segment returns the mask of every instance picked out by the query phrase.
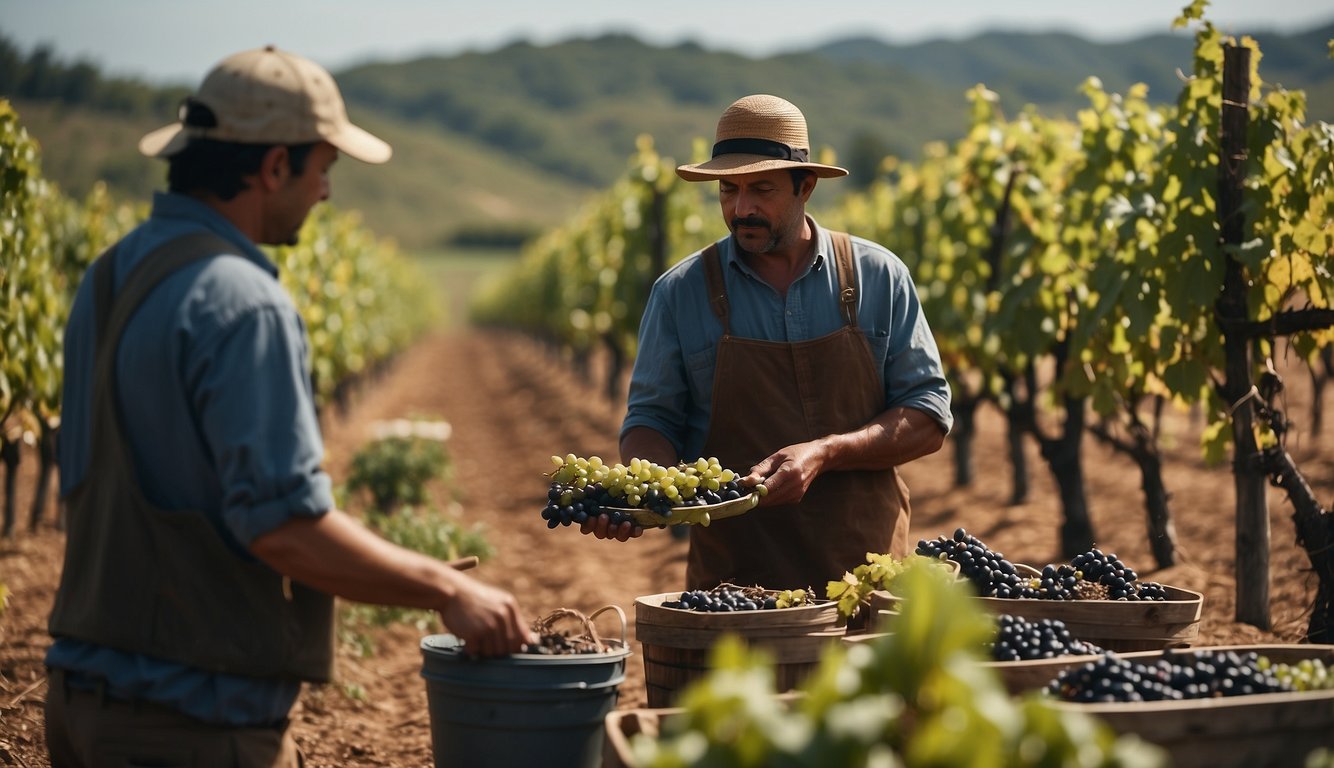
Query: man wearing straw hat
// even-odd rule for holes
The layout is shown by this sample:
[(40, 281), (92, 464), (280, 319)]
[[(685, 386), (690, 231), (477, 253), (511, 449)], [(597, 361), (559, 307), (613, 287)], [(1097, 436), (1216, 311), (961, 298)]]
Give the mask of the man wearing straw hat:
[[(693, 590), (726, 582), (776, 588), (821, 587), (864, 561), (867, 552), (908, 555), (908, 493), (895, 467), (938, 450), (952, 424), (949, 392), (935, 344), (906, 267), (894, 254), (873, 242), (820, 228), (804, 209), (819, 179), (846, 176), (844, 168), (811, 162), (806, 120), (799, 109), (782, 98), (761, 94), (738, 99), (721, 115), (710, 160), (676, 169), (687, 181), (717, 181), (721, 212), (731, 234), (670, 268), (655, 283), (643, 317), (620, 444), (623, 461), (636, 456), (666, 465), (713, 455), (726, 467), (748, 472), (744, 485), (764, 484), (768, 492), (754, 512), (691, 529), (686, 583)], [(610, 530), (601, 518), (585, 532), (625, 540), (634, 530)]]
[(68, 516), (67, 554), (49, 625), (55, 640), (47, 654), (46, 737), (53, 765), (296, 766), (301, 759), (286, 726), (303, 681), (328, 681), (333, 661), (333, 594), (361, 602), (434, 609), (475, 655), (509, 654), (533, 639), (512, 595), (472, 579), (445, 563), (389, 543), (335, 507), (310, 387), (305, 327), (260, 244), (293, 244), (310, 209), (330, 195), (329, 170), (340, 153), (373, 164), (389, 160), (390, 146), (349, 122), (339, 90), (328, 72), (305, 58), (271, 47), (240, 52), (220, 62), (181, 107), (179, 120), (142, 138), (142, 153), (167, 159), (169, 192), (155, 195), (151, 217), (96, 261), (78, 290), (67, 329), (60, 469)]

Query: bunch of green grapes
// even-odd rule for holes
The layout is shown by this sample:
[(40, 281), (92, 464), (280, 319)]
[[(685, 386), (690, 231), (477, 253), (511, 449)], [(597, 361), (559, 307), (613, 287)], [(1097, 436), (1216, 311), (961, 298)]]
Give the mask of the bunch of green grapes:
[[(564, 458), (552, 455), (553, 470), (550, 475), (553, 484), (548, 498), (557, 508), (553, 513), (559, 516), (561, 507), (571, 506), (580, 498), (593, 498), (599, 508), (611, 506), (647, 509), (665, 517), (670, 517), (673, 508), (716, 504), (740, 498), (750, 492), (740, 484), (741, 475), (721, 465), (717, 458), (700, 458), (692, 463), (682, 463), (668, 467), (635, 457), (628, 465), (606, 463), (597, 456), (585, 458), (567, 454)], [(553, 514), (544, 512), (550, 524)], [(754, 489), (763, 495), (763, 485)]]
[(1306, 658), (1291, 664), (1273, 661), (1267, 657), (1261, 655), (1255, 663), (1260, 670), (1270, 672), (1287, 689), (1300, 692), (1305, 691), (1324, 690), (1334, 688), (1334, 675), (1323, 660), (1316, 658)]

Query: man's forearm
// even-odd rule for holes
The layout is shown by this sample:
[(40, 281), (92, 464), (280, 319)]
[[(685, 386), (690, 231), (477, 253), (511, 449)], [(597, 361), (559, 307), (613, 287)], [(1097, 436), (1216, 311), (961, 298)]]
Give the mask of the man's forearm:
[(945, 431), (936, 420), (925, 412), (912, 408), (896, 407), (885, 411), (860, 429), (824, 438), (826, 455), (823, 464), (824, 471), (849, 470), (879, 470), (901, 465), (938, 451), (943, 446)]
[(457, 593), (457, 579), (462, 577), (445, 563), (386, 541), (343, 512), (332, 510), (318, 518), (295, 518), (256, 539), (250, 548), (254, 555), (279, 572), (314, 589), (358, 602), (438, 610)]

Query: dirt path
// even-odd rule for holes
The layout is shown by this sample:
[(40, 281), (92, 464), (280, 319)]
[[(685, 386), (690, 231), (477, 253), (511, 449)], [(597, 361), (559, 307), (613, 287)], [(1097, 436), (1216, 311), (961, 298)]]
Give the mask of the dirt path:
[[(684, 576), (685, 545), (659, 530), (625, 544), (601, 542), (568, 529), (548, 530), (540, 519), (550, 455), (569, 453), (615, 458), (620, 410), (596, 396), (531, 342), (505, 335), (470, 332), (434, 335), (410, 349), (384, 376), (358, 394), (348, 414), (331, 419), (326, 431), (329, 467), (338, 482), (376, 420), (412, 417), (448, 420), (453, 429), (448, 445), (457, 497), (465, 522), (481, 522), (498, 555), (471, 572), (481, 579), (512, 589), (533, 617), (563, 606), (589, 612), (610, 603), (623, 607), (633, 628), (633, 598), (679, 588)], [(1181, 563), (1167, 571), (1152, 572), (1136, 471), (1127, 462), (1090, 442), (1085, 446), (1090, 504), (1099, 545), (1138, 569), (1142, 576), (1206, 594), (1199, 644), (1298, 640), (1303, 633), (1314, 582), (1304, 572), (1306, 555), (1295, 546), (1288, 504), (1271, 492), (1273, 632), (1234, 623), (1232, 483), (1226, 468), (1206, 469), (1198, 462), (1190, 418), (1183, 414), (1170, 422), (1171, 458), (1167, 476), (1181, 549)], [(295, 736), (315, 766), (430, 766), (430, 735), (419, 645), (423, 630), (400, 625), (378, 632), (373, 656), (340, 655), (337, 684), (306, 692), (294, 716)], [(1055, 561), (1060, 511), (1053, 485), (1033, 450), (1030, 502), (1008, 506), (1009, 492), (1000, 419), (985, 411), (976, 450), (977, 482), (969, 489), (952, 488), (951, 446), (904, 469), (913, 494), (913, 538), (930, 538), (963, 525), (1013, 560), (1037, 564)], [(45, 690), (40, 660), (46, 648), (45, 620), (58, 575), (62, 538), (50, 528), (0, 543), (0, 580), (12, 590), (8, 609), (0, 618), (0, 766), (46, 766), (40, 722)], [(1331, 438), (1291, 446), (1321, 499), (1334, 491)], [(645, 705), (641, 659), (632, 655), (617, 706)], [(20, 473), (20, 509), (25, 510), (32, 492), (34, 461), (28, 458)], [(1297, 393), (1288, 413), (1305, 413)]]

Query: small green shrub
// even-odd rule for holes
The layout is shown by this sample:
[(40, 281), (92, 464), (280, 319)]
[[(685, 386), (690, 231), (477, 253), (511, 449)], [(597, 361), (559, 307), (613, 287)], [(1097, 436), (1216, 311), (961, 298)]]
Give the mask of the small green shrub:
[(392, 436), (375, 440), (363, 448), (354, 456), (346, 485), (349, 493), (364, 491), (370, 494), (375, 509), (385, 514), (402, 505), (421, 504), (427, 502), (427, 488), (430, 481), (447, 478), (448, 461), (443, 444), (437, 440), (412, 436)]

